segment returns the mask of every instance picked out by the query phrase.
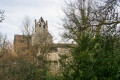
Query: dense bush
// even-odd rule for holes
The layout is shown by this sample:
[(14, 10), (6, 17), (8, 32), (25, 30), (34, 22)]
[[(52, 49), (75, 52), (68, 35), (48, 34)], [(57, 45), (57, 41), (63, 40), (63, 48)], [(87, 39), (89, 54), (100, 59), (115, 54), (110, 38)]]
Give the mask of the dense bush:
[[(59, 80), (60, 78), (59, 76), (51, 74), (51, 72), (50, 72), (48, 67), (50, 66), (47, 67), (43, 61), (44, 60), (36, 59), (35, 57), (33, 61), (33, 57), (32, 55), (28, 55), (18, 54), (18, 56), (14, 56), (10, 54), (6, 54), (8, 55), (4, 55), (1, 59), (0, 57), (0, 80)], [(44, 67), (43, 65), (44, 63)]]
[[(41, 78), (40, 74), (42, 73), (42, 69), (35, 63), (37, 62), (33, 62), (30, 58), (29, 55), (27, 56), (20, 56), (16, 58), (12, 59), (14, 58), (11, 56), (4, 59), (5, 60), (9, 61), (6, 63), (5, 64), (2, 60), (1, 62), (2, 64), (0, 66), (1, 66), (0, 69), (0, 80), (39, 80)], [(2, 57), (1, 59), (3, 59)]]
[(64, 63), (63, 70), (64, 68), (63, 75), (63, 80), (119, 80), (120, 76), (120, 44), (120, 38), (118, 34), (118, 36), (114, 35), (107, 34), (107, 35), (96, 34), (96, 35), (83, 34), (77, 41), (78, 41), (78, 46), (72, 50), (72, 60), (70, 62), (66, 63)]

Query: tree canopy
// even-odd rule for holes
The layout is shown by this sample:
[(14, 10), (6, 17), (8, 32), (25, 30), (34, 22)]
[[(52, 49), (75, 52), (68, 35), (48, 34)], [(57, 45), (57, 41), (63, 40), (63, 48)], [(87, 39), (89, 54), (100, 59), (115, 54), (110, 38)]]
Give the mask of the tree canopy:
[(63, 58), (61, 61), (61, 67), (63, 70), (63, 79), (61, 80), (118, 80), (120, 79), (120, 75), (119, 71), (120, 67), (119, 61), (120, 57), (120, 41), (119, 30), (117, 30), (118, 24), (119, 26), (120, 21), (119, 12), (118, 14), (117, 8), (119, 8), (119, 1), (117, 0), (103, 0), (99, 1), (95, 0), (75, 0), (75, 1), (67, 3), (67, 7), (64, 9), (65, 17), (63, 20), (63, 27), (64, 27), (66, 31), (63, 35), (63, 38), (72, 39), (76, 42), (77, 45), (78, 46), (72, 49), (71, 50), (71, 54), (72, 56), (70, 61), (65, 61)]

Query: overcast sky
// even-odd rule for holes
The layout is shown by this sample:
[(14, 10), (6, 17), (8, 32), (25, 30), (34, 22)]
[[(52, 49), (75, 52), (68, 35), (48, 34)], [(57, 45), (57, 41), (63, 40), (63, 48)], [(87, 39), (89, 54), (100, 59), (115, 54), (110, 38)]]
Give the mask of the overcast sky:
[(62, 10), (61, 9), (64, 3), (64, 0), (0, 0), (0, 9), (5, 10), (5, 20), (1, 23), (0, 24), (0, 32), (5, 33), (3, 34), (7, 34), (9, 39), (12, 40), (14, 39), (14, 35), (16, 34), (20, 34), (21, 33), (20, 28), (20, 27), (22, 24), (23, 19), (25, 16), (29, 16), (32, 20), (37, 19), (37, 20), (42, 16), (44, 20), (47, 20), (48, 22), (49, 31), (53, 36), (56, 41), (57, 41), (59, 37), (57, 37), (60, 31), (58, 28), (60, 21), (61, 21), (60, 18), (61, 17), (63, 16)]

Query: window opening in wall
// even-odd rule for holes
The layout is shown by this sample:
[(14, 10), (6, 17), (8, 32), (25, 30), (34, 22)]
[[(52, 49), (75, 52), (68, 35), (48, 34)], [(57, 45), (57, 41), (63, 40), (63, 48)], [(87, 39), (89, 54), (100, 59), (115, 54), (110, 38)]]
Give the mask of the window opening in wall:
[(39, 27), (41, 27), (41, 24), (39, 24)]
[(45, 28), (45, 24), (44, 23), (43, 28)]

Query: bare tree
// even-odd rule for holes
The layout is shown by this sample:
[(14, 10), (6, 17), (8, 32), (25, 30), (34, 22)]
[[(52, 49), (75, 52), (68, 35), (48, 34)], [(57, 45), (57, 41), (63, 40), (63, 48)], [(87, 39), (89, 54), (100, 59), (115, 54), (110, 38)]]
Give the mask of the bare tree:
[(31, 44), (30, 45), (31, 37), (31, 36), (34, 32), (34, 26), (30, 26), (33, 24), (31, 24), (31, 20), (29, 16), (26, 16), (23, 21), (22, 25), (21, 30), (22, 33), (24, 38), (24, 42), (26, 42), (28, 47), (27, 47), (29, 51)]
[(30, 17), (29, 16), (25, 16), (23, 20), (23, 21), (22, 25), (21, 30), (24, 36), (25, 35), (31, 35), (34, 31), (34, 26), (30, 26), (32, 25), (31, 22), (32, 24)]
[(9, 44), (7, 41), (7, 36), (5, 34), (5, 36), (1, 34), (0, 35), (0, 57), (1, 57), (6, 53), (7, 53), (8, 48), (8, 44)]
[[(7, 49), (7, 36), (6, 35), (4, 36), (1, 32), (0, 34), (0, 58), (3, 56)], [(2, 22), (3, 21), (5, 17), (4, 12), (6, 11), (0, 10), (0, 22)]]
[(118, 5), (119, 1), (117, 0), (104, 0), (101, 2), (105, 5), (101, 5), (97, 6), (97, 9), (93, 11), (93, 15), (95, 15), (94, 20), (95, 21), (98, 23), (92, 26), (96, 26), (99, 32), (102, 28), (103, 30), (101, 31), (108, 34), (109, 32), (110, 34), (115, 33), (115, 30), (117, 26), (120, 22), (120, 18), (118, 17), (120, 17), (118, 11), (117, 11), (120, 7)]
[(70, 39), (72, 39), (76, 41), (81, 35), (82, 32), (89, 32), (87, 33), (92, 34), (94, 32), (98, 32), (106, 34), (107, 33), (105, 32), (110, 33), (114, 30), (112, 29), (116, 29), (118, 23), (119, 24), (120, 22), (119, 15), (115, 8), (115, 7), (117, 0), (102, 0), (101, 2), (96, 0), (74, 0), (76, 1), (72, 1), (66, 2), (67, 7), (63, 9), (63, 10), (65, 14), (65, 16), (63, 20), (63, 27), (65, 28), (65, 32), (63, 34), (63, 38)]
[(5, 11), (0, 10), (0, 21), (1, 23), (4, 19), (5, 18), (4, 13)]

